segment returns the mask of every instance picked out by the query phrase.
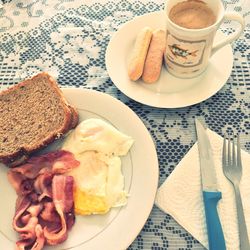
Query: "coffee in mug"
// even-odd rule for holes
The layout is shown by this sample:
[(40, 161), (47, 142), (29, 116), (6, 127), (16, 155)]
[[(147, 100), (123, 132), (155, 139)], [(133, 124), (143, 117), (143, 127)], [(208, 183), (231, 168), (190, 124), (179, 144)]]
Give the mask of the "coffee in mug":
[[(185, 78), (190, 78), (195, 77), (202, 73), (206, 68), (209, 62), (209, 58), (221, 48), (237, 39), (244, 29), (245, 25), (244, 18), (235, 12), (226, 13), (221, 0), (171, 0), (167, 0), (165, 7), (166, 19), (166, 28), (167, 32), (166, 39), (166, 48), (164, 56), (165, 65), (170, 73), (178, 77)], [(214, 37), (222, 22), (226, 19), (236, 21), (240, 23), (240, 28), (216, 44), (214, 44)]]
[(216, 21), (216, 17), (212, 10), (203, 2), (201, 1), (190, 0), (188, 1), (178, 3), (175, 5), (173, 7), (170, 11), (169, 16), (170, 20), (176, 24), (182, 27), (190, 29), (200, 29), (205, 28), (215, 23)]

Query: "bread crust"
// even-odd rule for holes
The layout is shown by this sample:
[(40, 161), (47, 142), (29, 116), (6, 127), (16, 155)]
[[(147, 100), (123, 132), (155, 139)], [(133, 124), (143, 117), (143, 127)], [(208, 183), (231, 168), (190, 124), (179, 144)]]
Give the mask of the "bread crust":
[(69, 105), (69, 107), (71, 110), (71, 123), (70, 128), (72, 129), (74, 128), (78, 125), (79, 121), (79, 116), (77, 111), (74, 106)]
[(77, 111), (73, 106), (69, 105), (62, 92), (56, 82), (48, 73), (43, 72), (31, 78), (17, 84), (13, 86), (6, 90), (3, 90), (0, 94), (0, 96), (7, 93), (26, 85), (25, 84), (29, 81), (35, 80), (40, 77), (44, 78), (44, 77), (48, 79), (48, 82), (60, 98), (64, 111), (65, 116), (64, 120), (64, 124), (56, 131), (50, 134), (42, 140), (38, 142), (30, 148), (27, 144), (25, 147), (20, 147), (18, 151), (11, 153), (7, 155), (0, 155), (0, 162), (1, 162), (10, 167), (14, 167), (24, 162), (28, 159), (30, 155), (45, 147), (56, 140), (60, 138), (65, 134), (71, 129), (75, 127), (78, 123), (78, 115)]

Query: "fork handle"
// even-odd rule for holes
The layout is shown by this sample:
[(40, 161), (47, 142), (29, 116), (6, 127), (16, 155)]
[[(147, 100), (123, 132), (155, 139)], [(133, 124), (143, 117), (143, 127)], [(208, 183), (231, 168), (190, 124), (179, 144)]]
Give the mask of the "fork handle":
[(234, 186), (235, 192), (236, 202), (237, 210), (238, 222), (239, 232), (240, 246), (240, 250), (249, 250), (250, 248), (249, 240), (247, 230), (244, 213), (241, 196), (238, 184)]

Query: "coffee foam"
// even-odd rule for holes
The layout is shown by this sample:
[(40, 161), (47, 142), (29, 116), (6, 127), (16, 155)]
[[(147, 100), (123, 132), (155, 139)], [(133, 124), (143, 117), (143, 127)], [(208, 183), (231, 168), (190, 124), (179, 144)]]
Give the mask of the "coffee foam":
[(187, 1), (178, 3), (170, 10), (169, 17), (171, 21), (180, 26), (185, 28), (192, 29), (200, 29), (205, 28), (215, 23), (216, 19), (216, 18), (213, 12), (204, 2), (195, 0), (189, 0)]

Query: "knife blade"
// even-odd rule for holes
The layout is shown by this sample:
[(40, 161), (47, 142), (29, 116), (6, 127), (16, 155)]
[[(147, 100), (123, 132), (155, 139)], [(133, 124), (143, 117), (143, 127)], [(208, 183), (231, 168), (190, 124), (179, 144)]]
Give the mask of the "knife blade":
[(209, 249), (212, 250), (222, 250), (226, 249), (224, 236), (217, 209), (217, 205), (222, 196), (221, 197), (221, 193), (217, 189), (217, 181), (216, 177), (214, 164), (213, 160), (212, 149), (209, 139), (207, 135), (206, 130), (201, 121), (197, 118), (195, 118), (196, 131), (198, 140), (198, 146), (200, 163), (201, 177), (202, 189), (204, 206), (205, 210), (206, 222), (208, 235)]

